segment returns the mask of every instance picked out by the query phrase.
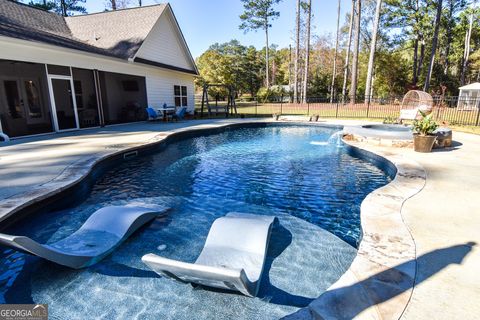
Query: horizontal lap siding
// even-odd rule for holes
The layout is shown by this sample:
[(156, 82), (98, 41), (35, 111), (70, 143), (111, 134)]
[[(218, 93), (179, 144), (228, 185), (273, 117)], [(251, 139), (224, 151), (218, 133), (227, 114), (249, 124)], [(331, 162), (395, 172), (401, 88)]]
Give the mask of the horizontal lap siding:
[(188, 102), (188, 107), (187, 109), (189, 112), (194, 110), (194, 85), (193, 80), (195, 78), (191, 75), (178, 74), (163, 72), (153, 72), (147, 75), (147, 93), (149, 105), (155, 108), (160, 107), (165, 103), (170, 106), (174, 105), (174, 85), (187, 86)]
[(190, 59), (186, 54), (182, 39), (173, 20), (170, 12), (166, 11), (162, 15), (140, 48), (136, 55), (136, 57), (190, 70), (194, 70), (194, 67)]

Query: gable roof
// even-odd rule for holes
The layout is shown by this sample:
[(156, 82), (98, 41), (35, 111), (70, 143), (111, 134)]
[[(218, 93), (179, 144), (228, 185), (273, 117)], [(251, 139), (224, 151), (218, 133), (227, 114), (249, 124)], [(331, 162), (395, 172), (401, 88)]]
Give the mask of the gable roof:
[(125, 59), (132, 58), (138, 50), (152, 28), (163, 12), (166, 6), (164, 3), (159, 5), (149, 6), (85, 15), (66, 17), (66, 23), (74, 36), (83, 42), (99, 48), (111, 51), (114, 55)]
[[(170, 5), (162, 4), (91, 14), (67, 17), (8, 0), (0, 0), (0, 35), (30, 41), (42, 42), (47, 44), (128, 60), (133, 58), (164, 11)], [(195, 70), (186, 70), (163, 64), (156, 65), (158, 66), (191, 73), (197, 73), (196, 67), (192, 57), (192, 64)], [(186, 54), (191, 57), (188, 47), (185, 45)]]

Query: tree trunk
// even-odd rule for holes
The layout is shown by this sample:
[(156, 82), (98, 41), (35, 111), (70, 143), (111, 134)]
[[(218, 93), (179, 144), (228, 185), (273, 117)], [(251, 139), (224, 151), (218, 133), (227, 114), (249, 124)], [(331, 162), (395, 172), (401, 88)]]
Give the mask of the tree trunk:
[(290, 92), (292, 85), (292, 77), (291, 79), (292, 73), (292, 48), (290, 44), (289, 46), (289, 59), (288, 76), (289, 94), (290, 100), (291, 98), (291, 94), (290, 96), (291, 90)]
[(300, 0), (297, 0), (296, 22), (296, 45), (295, 52), (294, 73), (294, 103), (298, 103), (298, 92), (299, 84), (298, 86), (299, 74), (299, 70), (300, 48)]
[(371, 93), (373, 92), (372, 88), (372, 80), (373, 74), (374, 62), (376, 47), (377, 36), (380, 19), (380, 15), (382, 0), (377, 0), (375, 17), (373, 29), (371, 44), (367, 74), (365, 94), (365, 103), (369, 103), (371, 98)]
[(143, 6), (142, 5), (142, 0), (139, 0), (138, 3), (139, 3), (139, 7)]
[(335, 91), (335, 85), (337, 61), (337, 55), (339, 43), (339, 28), (340, 20), (341, 4), (341, 0), (338, 0), (337, 22), (335, 49), (334, 54), (333, 68), (331, 85), (330, 98), (330, 103), (334, 103), (333, 102)]
[(430, 83), (434, 65), (436, 51), (437, 47), (439, 30), (442, 11), (442, 1), (444, 0), (438, 0), (437, 7), (437, 12), (435, 22), (435, 28), (432, 43), (432, 47), (430, 59), (429, 67), (425, 81), (424, 88), (424, 92), (428, 92), (430, 88)]
[(418, 39), (418, 35), (417, 35), (414, 41), (413, 56), (413, 74), (412, 85), (416, 87), (418, 80), (418, 45), (419, 41)]
[(65, 0), (61, 0), (60, 2), (62, 14), (65, 18), (67, 15), (67, 10)]
[(115, 11), (116, 9), (117, 11), (116, 0), (110, 0), (112, 9), (113, 10)]
[(268, 21), (266, 18), (265, 25), (266, 44), (266, 85), (267, 91), (270, 87), (269, 74), (269, 46), (268, 27)]
[(311, 12), (311, 0), (309, 0), (308, 5), (308, 9), (306, 25), (306, 35), (305, 56), (305, 68), (304, 72), (303, 91), (303, 103), (307, 103), (307, 97), (308, 81), (309, 59), (310, 48), (310, 44)]
[(358, 63), (360, 44), (360, 39), (361, 17), (361, 0), (356, 0), (355, 21), (355, 29), (354, 54), (352, 63), (351, 86), (350, 91), (350, 95), (351, 103), (354, 104), (356, 103), (357, 84), (358, 76)]
[[(469, 28), (467, 32), (465, 41), (464, 54), (461, 73), (461, 86), (465, 85), (466, 75), (468, 64), (469, 57), (470, 53), (470, 46), (472, 30), (473, 26), (474, 10), (472, 10), (472, 12), (470, 16), (469, 27)], [(476, 1), (474, 1), (474, 5), (473, 8), (475, 8), (475, 5)]]
[(350, 56), (353, 27), (354, 18), (355, 4), (355, 0), (352, 0), (352, 6), (350, 19), (349, 30), (348, 41), (346, 55), (345, 62), (344, 75), (342, 91), (342, 102), (345, 98), (347, 93), (347, 84), (349, 73)]
[(275, 55), (274, 58), (272, 60), (271, 77), (271, 81), (272, 85), (275, 85), (276, 83), (276, 76), (277, 68), (275, 60)]
[(450, 0), (449, 3), (450, 4), (449, 9), (449, 15), (447, 21), (447, 30), (446, 28), (447, 39), (445, 53), (444, 75), (448, 75), (450, 61), (449, 60), (450, 50), (452, 39), (452, 31), (451, 22), (453, 18), (454, 10), (454, 6), (455, 0)]
[(425, 40), (423, 39), (423, 35), (421, 35), (420, 52), (420, 56), (418, 64), (417, 75), (417, 81), (421, 74), (422, 68), (423, 70), (423, 65), (425, 57)]

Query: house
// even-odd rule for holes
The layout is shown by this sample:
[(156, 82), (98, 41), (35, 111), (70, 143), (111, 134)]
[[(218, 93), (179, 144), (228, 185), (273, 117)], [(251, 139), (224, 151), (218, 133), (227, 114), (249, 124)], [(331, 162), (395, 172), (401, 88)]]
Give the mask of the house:
[(468, 110), (475, 110), (480, 108), (480, 83), (476, 82), (463, 86), (459, 88), (460, 92), (457, 106), (459, 109)]
[(193, 80), (198, 71), (170, 5), (164, 4), (77, 16), (66, 17), (7, 0), (0, 0), (0, 133), (15, 137), (139, 121), (146, 119), (145, 106), (159, 107), (166, 105), (185, 106), (190, 113), (194, 111), (194, 93)]

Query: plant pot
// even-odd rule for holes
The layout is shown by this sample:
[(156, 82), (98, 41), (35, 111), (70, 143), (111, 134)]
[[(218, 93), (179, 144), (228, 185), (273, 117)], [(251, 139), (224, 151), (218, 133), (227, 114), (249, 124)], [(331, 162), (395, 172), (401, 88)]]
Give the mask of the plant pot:
[(431, 151), (436, 139), (436, 135), (425, 135), (415, 134), (414, 137), (414, 151), (419, 152), (427, 153)]

